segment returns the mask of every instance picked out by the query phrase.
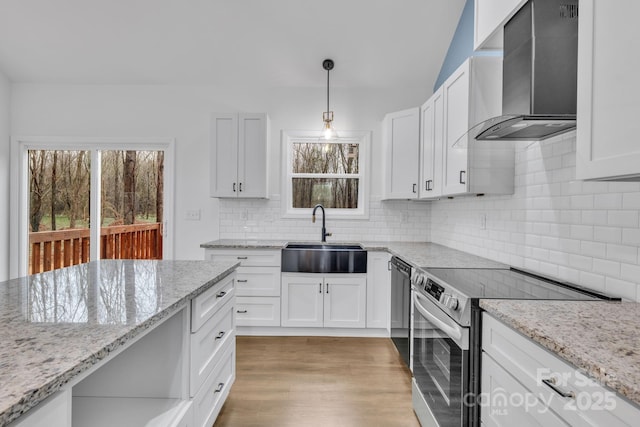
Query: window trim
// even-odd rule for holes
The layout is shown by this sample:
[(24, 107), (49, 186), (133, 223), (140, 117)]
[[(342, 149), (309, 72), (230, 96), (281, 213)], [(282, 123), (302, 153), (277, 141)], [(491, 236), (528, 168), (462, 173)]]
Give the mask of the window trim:
[[(370, 159), (369, 155), (371, 142), (371, 131), (340, 131), (338, 141), (333, 143), (346, 143), (351, 142), (359, 144), (359, 174), (352, 176), (359, 179), (358, 196), (358, 209), (326, 208), (327, 213), (334, 219), (369, 219), (369, 169)], [(309, 217), (311, 209), (292, 207), (292, 183), (293, 173), (291, 169), (293, 143), (303, 141), (318, 142), (321, 136), (319, 131), (294, 131), (283, 130), (281, 136), (282, 154), (282, 195), (281, 202), (282, 218), (305, 218)], [(345, 177), (345, 174), (320, 174), (325, 178)], [(296, 178), (302, 175), (309, 175), (309, 177), (318, 177), (319, 174), (296, 174)]]
[[(27, 221), (29, 185), (28, 172), (28, 150), (85, 150), (91, 152), (91, 165), (100, 164), (100, 151), (110, 150), (165, 151), (164, 165), (165, 179), (164, 191), (165, 202), (163, 233), (163, 259), (174, 259), (174, 231), (175, 227), (174, 206), (175, 142), (175, 138), (115, 137), (61, 137), (55, 136), (42, 137), (16, 136), (12, 138), (10, 158), (11, 158), (10, 223), (9, 243), (10, 247), (10, 278), (26, 276), (28, 271), (28, 261), (27, 256), (28, 242)], [(100, 197), (90, 200), (91, 222), (90, 232), (92, 241), (100, 238), (100, 230), (94, 217), (100, 210)], [(90, 187), (93, 194), (99, 194), (100, 168), (92, 170)], [(91, 245), (90, 260), (99, 260), (99, 245)]]

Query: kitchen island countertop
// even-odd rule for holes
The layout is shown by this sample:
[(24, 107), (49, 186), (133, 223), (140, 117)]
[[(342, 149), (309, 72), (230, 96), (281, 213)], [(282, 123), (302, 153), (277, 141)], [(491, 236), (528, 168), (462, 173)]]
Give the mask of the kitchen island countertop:
[(60, 389), (68, 382), (125, 345), (139, 335), (160, 323), (186, 305), (190, 300), (208, 289), (233, 272), (238, 263), (230, 262), (150, 260), (100, 260), (0, 283), (0, 426), (6, 425)]
[(504, 323), (550, 351), (633, 403), (640, 407), (640, 304), (634, 302), (538, 301), (494, 300), (480, 300), (480, 307)]
[[(510, 268), (507, 265), (478, 256), (437, 244), (427, 242), (361, 241), (359, 242), (328, 242), (328, 244), (353, 243), (361, 244), (367, 251), (386, 251), (403, 259), (414, 267), (451, 268)], [(296, 241), (271, 240), (220, 239), (201, 244), (200, 248), (211, 249), (281, 249), (289, 242)]]

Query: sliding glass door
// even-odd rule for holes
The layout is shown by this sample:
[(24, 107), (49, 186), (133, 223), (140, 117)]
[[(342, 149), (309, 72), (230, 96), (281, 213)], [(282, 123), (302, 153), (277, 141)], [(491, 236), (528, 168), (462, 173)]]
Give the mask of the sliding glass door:
[(167, 232), (171, 214), (164, 208), (172, 205), (171, 185), (166, 185), (173, 170), (173, 141), (125, 140), (121, 142), (92, 140), (56, 140), (14, 140), (18, 169), (13, 175), (21, 185), (12, 190), (12, 200), (17, 208), (12, 210), (12, 229), (17, 225), (18, 233), (12, 233), (12, 254), (18, 246), (18, 256), (12, 260), (12, 277), (57, 269), (98, 259), (162, 259), (172, 256)]

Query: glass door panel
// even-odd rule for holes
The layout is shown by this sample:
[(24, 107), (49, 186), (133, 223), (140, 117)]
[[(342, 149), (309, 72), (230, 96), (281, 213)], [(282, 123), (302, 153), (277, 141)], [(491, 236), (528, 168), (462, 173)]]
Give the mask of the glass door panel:
[(82, 150), (28, 150), (28, 176), (29, 182), (28, 219), (28, 273), (32, 274), (56, 269), (89, 261), (89, 244), (90, 240), (89, 223), (91, 160), (90, 152)]

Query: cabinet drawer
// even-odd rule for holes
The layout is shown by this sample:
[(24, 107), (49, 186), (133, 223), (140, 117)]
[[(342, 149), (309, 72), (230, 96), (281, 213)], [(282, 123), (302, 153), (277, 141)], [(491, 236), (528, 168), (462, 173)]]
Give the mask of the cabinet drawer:
[[(546, 402), (550, 402), (549, 407), (570, 425), (593, 426), (611, 425), (620, 426), (634, 425), (640, 415), (640, 411), (629, 403), (615, 395), (613, 391), (601, 385), (581, 372), (576, 368), (528, 338), (522, 335), (484, 312), (483, 322), (482, 349), (496, 362), (534, 395)], [(563, 397), (542, 381), (551, 378), (556, 378), (557, 387), (563, 391), (572, 392), (575, 397)]]
[(235, 309), (236, 321), (236, 326), (280, 326), (280, 297), (237, 297)]
[(240, 267), (237, 271), (236, 284), (236, 296), (280, 296), (280, 267)]
[(235, 341), (230, 341), (228, 345), (224, 347), (219, 363), (216, 365), (213, 371), (207, 378), (203, 386), (194, 399), (194, 425), (197, 427), (208, 427), (212, 426), (219, 413), (222, 406), (228, 395), (235, 378)]
[(280, 267), (281, 263), (281, 251), (272, 249), (265, 250), (259, 249), (255, 250), (235, 249), (206, 249), (206, 259), (220, 261), (229, 261), (240, 262), (242, 267), (251, 266), (253, 267), (266, 266)]
[(222, 279), (222, 281), (195, 298), (191, 302), (191, 311), (192, 315), (191, 324), (191, 332), (195, 332), (210, 318), (215, 314), (216, 310), (234, 297), (234, 283), (236, 274), (234, 273)]
[[(533, 394), (517, 381), (489, 356), (483, 352), (482, 359), (482, 373), (481, 380), (483, 396), (488, 396), (481, 408), (481, 418), (483, 425), (494, 427), (502, 426), (507, 427), (518, 425), (551, 427), (553, 426), (564, 427), (568, 426), (554, 412), (549, 410), (542, 402), (534, 398)], [(508, 405), (509, 397), (524, 397), (526, 404)]]
[(212, 370), (219, 358), (219, 350), (235, 338), (234, 323), (233, 300), (229, 300), (226, 304), (195, 333), (191, 335), (191, 377), (190, 386), (191, 396), (195, 396), (200, 387)]

